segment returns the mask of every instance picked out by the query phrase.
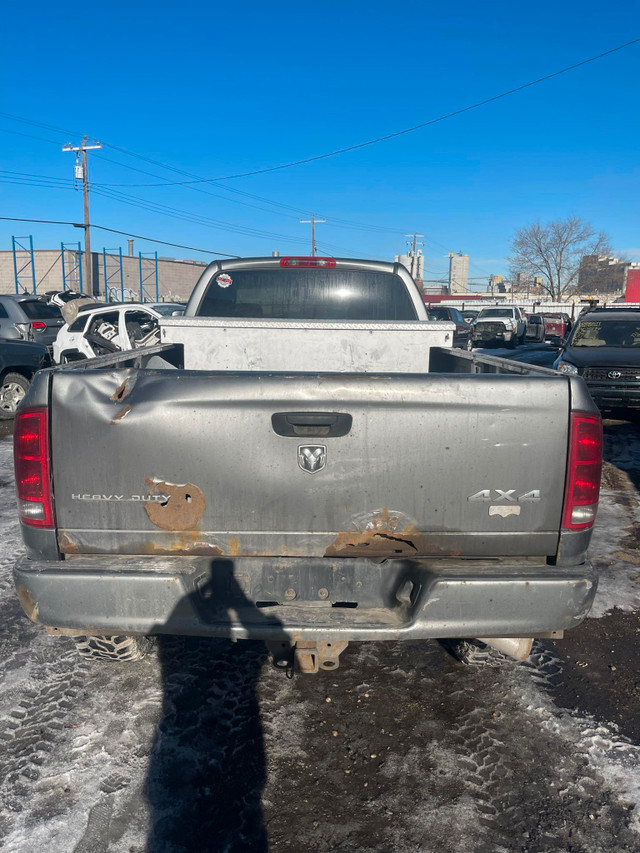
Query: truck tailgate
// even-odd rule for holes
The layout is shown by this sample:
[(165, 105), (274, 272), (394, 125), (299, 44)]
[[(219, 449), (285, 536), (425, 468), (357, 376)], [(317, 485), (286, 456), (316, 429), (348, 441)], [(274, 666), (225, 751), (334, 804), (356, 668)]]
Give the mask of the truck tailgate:
[(55, 371), (51, 391), (51, 446), (56, 520), (61, 552), (69, 554), (102, 554), (371, 557), (466, 556), (473, 557), (553, 555), (556, 550), (563, 501), (569, 410), (569, 383), (559, 376), (264, 373), (231, 373), (117, 369)]

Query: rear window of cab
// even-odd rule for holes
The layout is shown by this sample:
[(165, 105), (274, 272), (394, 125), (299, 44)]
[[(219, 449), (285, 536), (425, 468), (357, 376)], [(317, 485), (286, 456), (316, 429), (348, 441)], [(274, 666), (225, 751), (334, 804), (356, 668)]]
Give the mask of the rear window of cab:
[(197, 312), (197, 316), (262, 319), (350, 321), (417, 321), (417, 313), (403, 280), (393, 273), (364, 270), (338, 269), (269, 268), (229, 270), (216, 273), (210, 282)]

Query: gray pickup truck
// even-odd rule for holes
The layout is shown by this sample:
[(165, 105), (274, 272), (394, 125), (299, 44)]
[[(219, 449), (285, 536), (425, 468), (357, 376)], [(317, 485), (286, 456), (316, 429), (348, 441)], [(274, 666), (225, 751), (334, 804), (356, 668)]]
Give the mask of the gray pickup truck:
[(586, 553), (598, 503), (602, 443), (600, 417), (580, 377), (451, 348), (454, 325), (428, 321), (421, 295), (403, 265), (322, 258), (261, 258), (211, 263), (197, 283), (183, 317), (162, 319), (160, 345), (43, 370), (37, 376), (16, 418), (15, 451), (18, 503), (26, 554), (15, 566), (16, 590), (26, 614), (51, 634), (72, 636), (84, 656), (125, 660), (140, 657), (151, 635), (172, 634), (264, 639), (274, 651), (276, 664), (308, 672), (335, 668), (348, 641), (438, 638), (465, 661), (499, 652), (525, 658), (533, 637), (557, 637), (586, 617), (598, 583)]

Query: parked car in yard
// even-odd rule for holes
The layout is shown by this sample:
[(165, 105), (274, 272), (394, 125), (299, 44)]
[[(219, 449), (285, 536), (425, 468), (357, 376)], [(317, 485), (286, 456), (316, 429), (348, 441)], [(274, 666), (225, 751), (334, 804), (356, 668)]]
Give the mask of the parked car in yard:
[(444, 306), (427, 306), (427, 316), (429, 320), (433, 320), (441, 322), (450, 322), (455, 324), (455, 329), (453, 343), (455, 347), (467, 348), (471, 333), (471, 325), (464, 320), (459, 310), (454, 307)]
[(452, 348), (452, 323), (428, 322), (423, 297), (403, 264), (332, 258), (270, 257), (213, 262), (201, 275), (183, 317), (161, 319), (162, 344), (39, 372), (14, 428), (18, 507), (27, 554), (15, 567), (16, 590), (26, 614), (54, 634), (75, 636), (82, 656), (131, 660), (143, 654), (147, 635), (178, 634), (267, 640), (279, 666), (309, 672), (335, 669), (349, 641), (443, 639), (458, 658), (468, 661), (499, 651), (525, 659), (535, 636), (556, 636), (583, 621), (595, 595), (597, 578), (586, 553), (597, 508), (601, 461), (601, 419), (580, 377)]
[(55, 363), (63, 363), (91, 358), (109, 353), (132, 349), (158, 342), (159, 337), (158, 322), (161, 315), (154, 309), (142, 304), (132, 303), (117, 303), (93, 307), (92, 303), (80, 307), (76, 318), (73, 322), (62, 327), (53, 345), (53, 355)]
[(542, 312), (538, 315), (544, 318), (546, 330), (545, 333), (546, 339), (551, 340), (556, 343), (561, 344), (566, 338), (571, 330), (572, 324), (569, 315), (565, 313), (552, 313)]
[(0, 338), (7, 340), (32, 340), (45, 346), (51, 346), (64, 322), (59, 307), (48, 304), (35, 295), (12, 295), (2, 294), (0, 298)]
[(481, 310), (473, 324), (470, 342), (470, 347), (484, 343), (504, 343), (511, 348), (524, 342), (526, 331), (526, 321), (522, 312), (517, 306), (502, 306), (498, 307), (488, 307)]
[(539, 314), (531, 314), (526, 316), (527, 323), (527, 327), (525, 335), (525, 340), (541, 341), (542, 343), (545, 339), (546, 329), (544, 317)]
[(23, 341), (12, 341), (0, 340), (0, 419), (12, 418), (15, 414), (18, 406), (24, 397), (31, 383), (33, 377), (37, 371), (52, 364), (46, 347), (39, 343)]
[(580, 315), (568, 339), (562, 347), (553, 366), (565, 375), (579, 375), (583, 377), (598, 408), (603, 412), (640, 413), (640, 310), (619, 308), (595, 309)]

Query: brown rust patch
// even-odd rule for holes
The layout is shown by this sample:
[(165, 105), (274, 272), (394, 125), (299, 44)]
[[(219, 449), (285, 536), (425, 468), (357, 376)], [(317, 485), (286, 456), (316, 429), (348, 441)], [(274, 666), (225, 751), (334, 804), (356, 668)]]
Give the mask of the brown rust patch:
[(127, 377), (115, 391), (111, 396), (110, 399), (115, 402), (120, 402), (128, 396), (131, 390), (129, 383), (129, 379)]
[(212, 557), (225, 555), (220, 547), (216, 545), (212, 545), (198, 540), (198, 531), (187, 531), (168, 541), (153, 541), (145, 543), (144, 548), (144, 553), (148, 555), (180, 556), (184, 555), (195, 556), (205, 556)]
[(65, 533), (60, 533), (58, 539), (58, 545), (61, 552), (65, 554), (79, 554), (80, 552), (78, 545)]
[(445, 550), (431, 543), (428, 535), (417, 530), (412, 523), (400, 528), (401, 520), (391, 515), (386, 507), (368, 521), (365, 530), (339, 532), (334, 541), (325, 551), (324, 556), (329, 557), (359, 556), (377, 558), (387, 558), (414, 557), (427, 554), (445, 555)]
[(39, 608), (37, 602), (35, 602), (29, 589), (23, 585), (20, 584), (16, 586), (16, 592), (21, 605), (25, 613), (30, 620), (37, 623), (38, 619), (38, 612)]
[(127, 405), (117, 413), (113, 420), (109, 421), (111, 425), (114, 425), (122, 420), (132, 409), (131, 405)]
[(156, 482), (147, 478), (146, 483), (152, 493), (168, 496), (168, 500), (161, 502), (148, 502), (144, 504), (146, 513), (153, 524), (165, 530), (190, 530), (196, 527), (200, 520), (206, 506), (205, 496), (201, 490), (193, 484), (177, 485), (164, 482)]

